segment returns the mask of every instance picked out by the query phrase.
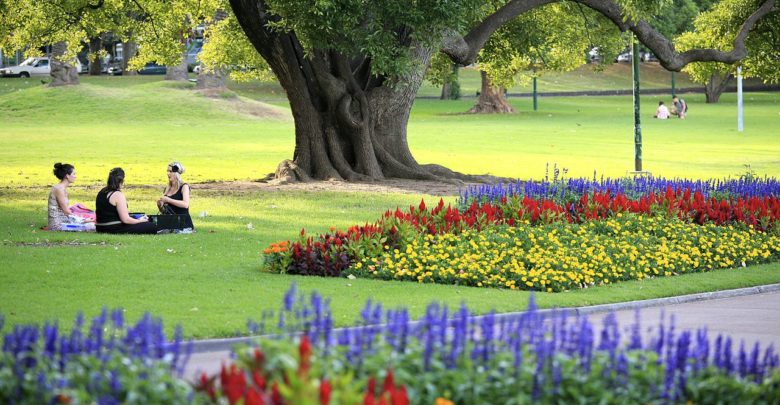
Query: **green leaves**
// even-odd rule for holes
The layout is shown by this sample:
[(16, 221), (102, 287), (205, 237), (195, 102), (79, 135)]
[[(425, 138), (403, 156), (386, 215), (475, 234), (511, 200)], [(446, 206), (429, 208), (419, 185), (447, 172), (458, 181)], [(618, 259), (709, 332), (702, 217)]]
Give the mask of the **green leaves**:
[(403, 73), (413, 67), (410, 47), (415, 43), (425, 47), (435, 47), (445, 27), (463, 31), (468, 22), (473, 20), (473, 12), (479, 8), (476, 0), (430, 0), (416, 1), (410, 0), (394, 1), (344, 0), (269, 0), (268, 4), (272, 13), (279, 18), (269, 25), (279, 31), (294, 31), (308, 53), (315, 49), (334, 50), (352, 57), (366, 57), (372, 59), (372, 73), (391, 76)]

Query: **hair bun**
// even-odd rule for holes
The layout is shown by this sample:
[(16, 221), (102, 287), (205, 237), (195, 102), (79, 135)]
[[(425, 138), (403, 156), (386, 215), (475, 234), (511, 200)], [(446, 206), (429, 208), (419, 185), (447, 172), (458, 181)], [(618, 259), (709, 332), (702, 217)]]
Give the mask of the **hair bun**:
[(171, 163), (170, 162), (169, 167), (177, 169), (174, 171), (182, 175), (185, 171), (185, 169), (184, 167), (180, 162), (176, 161), (175, 161)]
[(59, 169), (63, 166), (62, 163), (58, 162), (59, 163), (55, 163), (54, 166), (55, 169)]

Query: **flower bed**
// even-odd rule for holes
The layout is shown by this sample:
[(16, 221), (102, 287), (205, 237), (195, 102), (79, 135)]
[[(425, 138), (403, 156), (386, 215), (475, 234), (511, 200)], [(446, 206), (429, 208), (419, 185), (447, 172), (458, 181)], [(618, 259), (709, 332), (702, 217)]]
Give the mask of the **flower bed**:
[(601, 284), (733, 267), (737, 267), (780, 259), (780, 236), (758, 232), (749, 228), (722, 227), (711, 224), (699, 226), (672, 219), (619, 214), (615, 218), (576, 224), (553, 223), (536, 226), (526, 225), (493, 227), (480, 231), (468, 230), (458, 234), (421, 235), (406, 246), (405, 250), (387, 250), (377, 257), (363, 259), (347, 270), (346, 274), (391, 280), (406, 280), (427, 283), (453, 284), (555, 292)]
[(526, 313), (476, 316), (464, 305), (454, 310), (432, 302), (419, 320), (413, 321), (405, 308), (388, 309), (369, 301), (361, 313), (361, 318), (352, 328), (334, 329), (328, 300), (314, 292), (305, 297), (292, 285), (280, 311), (262, 314), (265, 321), (248, 323), (259, 330), (274, 330), (274, 334), (258, 341), (258, 346), (237, 348), (235, 364), (223, 365), (220, 374), (199, 376), (194, 386), (176, 376), (188, 360), (179, 336), (168, 342), (161, 330), (162, 322), (147, 315), (132, 327), (125, 327), (119, 311), (107, 322), (107, 311), (96, 319), (86, 334), (80, 320), (69, 335), (61, 335), (54, 325), (17, 327), (4, 336), (0, 365), (0, 403), (100, 403), (289, 404), (370, 404), (374, 405), (504, 403), (726, 403), (755, 404), (774, 403), (780, 396), (780, 359), (773, 348), (736, 342), (726, 336), (709, 336), (706, 327), (695, 331), (678, 331), (673, 318), (663, 319), (647, 336), (638, 311), (633, 325), (618, 325), (615, 316), (607, 316), (599, 328), (584, 315), (571, 316), (565, 311), (538, 311), (532, 297)]
[[(0, 354), (0, 403), (16, 404), (69, 403), (187, 403), (192, 392), (187, 383), (177, 378), (182, 374), (191, 352), (191, 345), (183, 341), (181, 328), (177, 328), (175, 336), (169, 340), (163, 331), (162, 321), (146, 314), (133, 325), (126, 325), (121, 308), (110, 312), (104, 309), (86, 329), (82, 314), (78, 316), (70, 333), (62, 333), (57, 323), (48, 323), (41, 327), (37, 325), (17, 326), (4, 335), (2, 350)], [(3, 325), (0, 314), (0, 331)]]
[[(302, 232), (298, 241), (283, 241), (265, 250), (264, 269), (269, 272), (324, 276), (356, 275), (366, 277), (550, 291), (560, 291), (625, 280), (736, 267), (780, 259), (779, 237), (780, 201), (775, 193), (780, 189), (776, 180), (745, 182), (682, 182), (687, 188), (677, 187), (674, 182), (657, 180), (653, 182), (577, 182), (530, 185), (495, 186), (469, 190), (461, 198), (460, 207), (445, 206), (442, 200), (430, 210), (423, 202), (406, 210), (387, 211), (377, 222), (311, 237)], [(618, 192), (610, 191), (609, 186), (618, 187)]]

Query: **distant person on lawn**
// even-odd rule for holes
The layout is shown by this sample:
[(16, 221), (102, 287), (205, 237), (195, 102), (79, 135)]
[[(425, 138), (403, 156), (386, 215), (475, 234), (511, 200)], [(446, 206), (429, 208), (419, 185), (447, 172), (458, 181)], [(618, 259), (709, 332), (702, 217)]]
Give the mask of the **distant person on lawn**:
[(181, 163), (176, 161), (169, 164), (167, 168), (167, 173), (168, 183), (161, 198), (156, 203), (161, 214), (173, 214), (185, 216), (185, 227), (194, 228), (189, 212), (190, 194), (190, 186), (184, 182), (181, 176), (186, 170)]
[(659, 105), (658, 106), (655, 114), (655, 118), (665, 120), (669, 118), (670, 114), (669, 109), (665, 106), (663, 101), (659, 101)]
[(675, 111), (672, 113), (676, 115), (681, 119), (685, 119), (686, 114), (687, 110), (687, 106), (686, 102), (682, 99), (675, 95), (674, 97), (673, 95), (673, 102)]
[(155, 234), (157, 231), (155, 224), (148, 222), (148, 218), (144, 216), (137, 219), (130, 216), (128, 210), (128, 206), (126, 198), (121, 189), (124, 183), (125, 173), (120, 167), (110, 170), (107, 182), (107, 186), (100, 190), (96, 198), (96, 207), (97, 221), (96, 228), (98, 232), (109, 233), (132, 234)]
[(54, 231), (66, 230), (73, 231), (94, 231), (95, 227), (93, 223), (77, 218), (68, 206), (69, 204), (68, 188), (76, 179), (75, 167), (70, 164), (58, 162), (54, 164), (53, 174), (61, 181), (58, 184), (54, 185), (50, 191), (48, 198), (48, 229)]

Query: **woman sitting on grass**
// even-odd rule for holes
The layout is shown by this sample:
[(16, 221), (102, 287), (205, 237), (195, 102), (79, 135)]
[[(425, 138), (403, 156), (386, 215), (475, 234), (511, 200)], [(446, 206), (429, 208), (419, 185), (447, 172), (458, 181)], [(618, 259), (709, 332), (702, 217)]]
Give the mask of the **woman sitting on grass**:
[(189, 213), (190, 191), (190, 186), (186, 183), (184, 183), (181, 176), (185, 170), (183, 166), (180, 162), (174, 162), (168, 165), (167, 170), (168, 184), (162, 196), (157, 202), (158, 209), (163, 214), (169, 214), (184, 215), (185, 227), (195, 230)]
[(123, 169), (119, 168), (115, 168), (110, 171), (107, 182), (107, 186), (101, 190), (96, 197), (97, 231), (107, 233), (138, 234), (154, 234), (158, 231), (153, 223), (148, 222), (148, 218), (144, 216), (138, 219), (132, 218), (129, 214), (126, 198), (121, 190), (125, 176)]
[(69, 202), (68, 192), (67, 188), (76, 180), (76, 174), (74, 166), (70, 164), (54, 163), (54, 167), (53, 174), (61, 181), (52, 187), (48, 197), (48, 229), (54, 231), (66, 230), (73, 231), (95, 231), (95, 225), (84, 220), (78, 222), (74, 214), (68, 206)]

